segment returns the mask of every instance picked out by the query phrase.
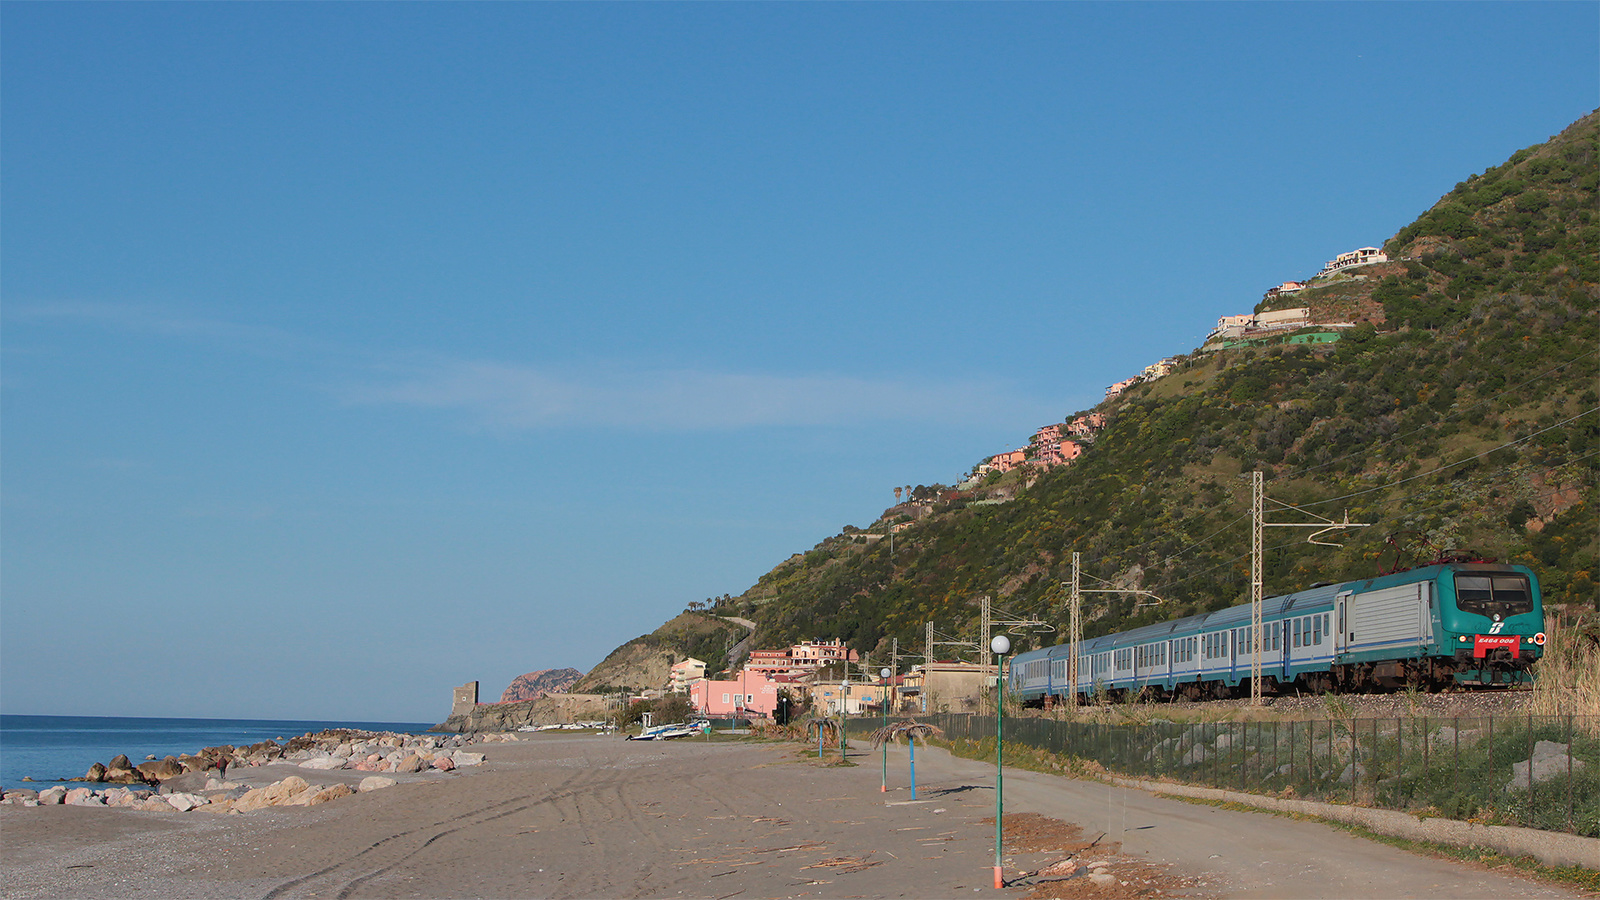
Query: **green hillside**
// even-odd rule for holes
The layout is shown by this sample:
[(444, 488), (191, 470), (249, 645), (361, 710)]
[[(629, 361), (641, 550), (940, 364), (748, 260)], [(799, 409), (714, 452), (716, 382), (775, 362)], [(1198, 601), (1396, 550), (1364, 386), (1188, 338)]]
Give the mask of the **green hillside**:
[[(1344, 515), (1373, 527), (1343, 532), (1344, 548), (1310, 546), (1299, 528), (1267, 532), (1266, 588), (1269, 594), (1376, 572), (1452, 549), (1529, 564), (1542, 574), (1549, 603), (1597, 604), (1596, 469), (1600, 456), (1597, 380), (1600, 225), (1596, 216), (1598, 112), (1549, 141), (1463, 182), (1384, 245), (1392, 261), (1317, 282), (1278, 306), (1310, 306), (1319, 321), (1357, 322), (1336, 343), (1266, 346), (1187, 355), (1171, 375), (1139, 385), (1096, 408), (1108, 422), (1073, 465), (1041, 472), (1021, 469), (962, 493), (931, 485), (865, 530), (850, 529), (775, 567), (742, 595), (713, 601), (716, 611), (756, 620), (758, 647), (835, 636), (881, 658), (895, 637), (903, 652), (921, 652), (925, 621), (947, 634), (974, 634), (981, 595), (1011, 613), (1042, 617), (1062, 630), (1034, 640), (1055, 644), (1065, 632), (1065, 591), (1073, 550), (1089, 576), (1155, 593), (1163, 602), (1141, 606), (1119, 595), (1091, 595), (1085, 606), (1085, 636), (1241, 603), (1249, 591), (1249, 471), (1265, 472), (1267, 497), (1336, 519)], [(1308, 520), (1269, 503), (1274, 521)], [(892, 552), (884, 533), (899, 522)], [(1047, 423), (1018, 423), (1021, 435)]]

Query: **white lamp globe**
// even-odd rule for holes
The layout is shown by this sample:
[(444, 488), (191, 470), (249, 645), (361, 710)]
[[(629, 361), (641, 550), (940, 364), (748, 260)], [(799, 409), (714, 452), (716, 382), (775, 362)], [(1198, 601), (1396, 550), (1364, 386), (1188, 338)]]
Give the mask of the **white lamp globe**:
[(880, 670), (880, 676), (885, 679), (891, 676), (892, 672), (889, 668), (885, 667)]
[(996, 635), (991, 642), (991, 650), (996, 654), (1003, 655), (1009, 652), (1011, 645), (1008, 637), (1004, 635)]

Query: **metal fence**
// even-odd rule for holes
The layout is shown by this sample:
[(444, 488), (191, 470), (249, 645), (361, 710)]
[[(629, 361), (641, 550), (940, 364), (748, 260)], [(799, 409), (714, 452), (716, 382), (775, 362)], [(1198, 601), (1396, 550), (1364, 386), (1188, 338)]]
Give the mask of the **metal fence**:
[[(1511, 716), (1188, 723), (1155, 720), (1131, 725), (1007, 716), (1004, 736), (1008, 746), (1023, 745), (1067, 757), (1093, 761), (1116, 774), (1279, 796), (1390, 809), (1491, 824), (1518, 825), (1600, 838), (1600, 716)], [(993, 742), (996, 722), (992, 715), (945, 714), (925, 717), (944, 730), (946, 738)]]

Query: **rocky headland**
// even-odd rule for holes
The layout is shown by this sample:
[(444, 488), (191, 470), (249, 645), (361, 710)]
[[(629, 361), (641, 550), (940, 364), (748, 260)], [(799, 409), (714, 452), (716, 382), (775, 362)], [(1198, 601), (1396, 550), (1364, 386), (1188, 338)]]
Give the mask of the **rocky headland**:
[(615, 695), (554, 693), (532, 700), (509, 703), (479, 704), (464, 711), (453, 714), (443, 722), (435, 726), (431, 731), (453, 733), (495, 733), (513, 731), (523, 727), (587, 721), (605, 720), (611, 703), (616, 699)]
[(500, 698), (500, 703), (511, 703), (536, 700), (553, 693), (564, 693), (584, 675), (581, 671), (571, 668), (532, 671), (519, 676), (510, 683)]

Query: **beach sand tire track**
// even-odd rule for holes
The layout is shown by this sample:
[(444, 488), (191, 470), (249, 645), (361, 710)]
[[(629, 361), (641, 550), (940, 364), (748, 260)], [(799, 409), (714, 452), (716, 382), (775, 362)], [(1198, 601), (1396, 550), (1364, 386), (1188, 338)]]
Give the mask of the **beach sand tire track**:
[[(343, 859), (279, 884), (264, 894), (262, 900), (277, 900), (295, 895), (296, 890), (320, 879), (326, 880), (337, 873), (364, 862), (369, 857), (379, 854), (389, 857), (386, 861), (345, 882), (334, 895), (344, 900), (352, 896), (359, 887), (403, 864), (437, 841), (464, 829), (476, 827), (544, 805), (556, 804), (583, 787), (583, 783), (594, 780), (596, 773), (592, 770), (580, 769), (549, 789), (549, 793), (542, 795), (529, 793), (506, 799), (487, 807), (452, 816), (385, 836)], [(414, 844), (394, 855), (402, 842), (427, 834), (420, 844)], [(326, 888), (315, 893), (325, 894)]]

